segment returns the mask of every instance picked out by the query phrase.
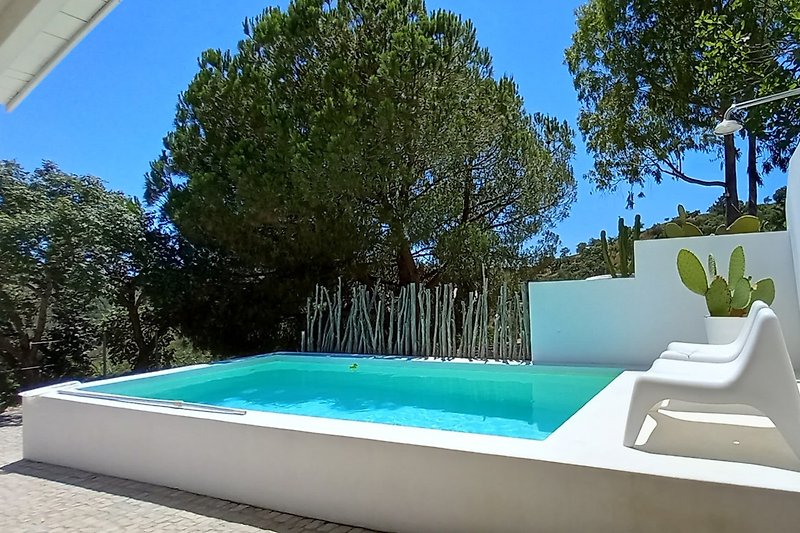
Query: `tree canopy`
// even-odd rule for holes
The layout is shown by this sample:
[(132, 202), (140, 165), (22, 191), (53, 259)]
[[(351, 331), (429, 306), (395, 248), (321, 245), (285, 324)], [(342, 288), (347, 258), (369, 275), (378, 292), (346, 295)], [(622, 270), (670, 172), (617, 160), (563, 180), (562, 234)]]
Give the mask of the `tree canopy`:
[(192, 244), (222, 249), (274, 281), (305, 276), (318, 281), (343, 273), (355, 279), (379, 278), (401, 283), (478, 278), (481, 263), (500, 266), (525, 262), (530, 238), (564, 217), (575, 193), (572, 132), (566, 123), (541, 114), (527, 114), (513, 80), (494, 76), (489, 52), (478, 44), (472, 24), (447, 11), (428, 12), (422, 0), (294, 0), (285, 12), (274, 7), (244, 24), (245, 35), (235, 53), (209, 49), (200, 58), (200, 70), (179, 100), (174, 130), (165, 137), (165, 150), (147, 177), (147, 200), (160, 205), (163, 213)]
[[(796, 0), (652, 0), (644, 3), (627, 0), (590, 0), (577, 11), (577, 28), (566, 56), (582, 106), (578, 124), (596, 161), (590, 177), (601, 190), (623, 184), (636, 188), (649, 180), (659, 182), (666, 176), (701, 185), (725, 187), (728, 223), (740, 213), (736, 175), (737, 152), (734, 136), (728, 135), (721, 142), (711, 132), (730, 104), (798, 85), (798, 43), (800, 39), (800, 3)], [(755, 211), (760, 176), (755, 163), (760, 148), (767, 171), (776, 165), (784, 169), (800, 131), (795, 127), (796, 105), (786, 102), (764, 106), (747, 115), (749, 198), (749, 211)], [(687, 156), (694, 152), (723, 155), (724, 171), (720, 178), (690, 175), (683, 166)]]
[[(142, 314), (147, 302), (142, 292), (140, 280), (148, 268), (144, 259), (154, 249), (148, 241), (148, 223), (140, 206), (124, 195), (108, 191), (96, 177), (68, 175), (49, 162), (30, 174), (15, 163), (2, 160), (0, 164), (0, 254), (4, 260), (0, 273), (0, 353), (5, 367), (15, 371), (22, 382), (34, 382), (42, 377), (42, 366), (56, 366), (55, 372), (85, 368), (87, 350), (99, 343), (99, 332), (112, 317), (125, 323), (123, 344), (129, 339), (134, 347), (130, 359), (137, 369), (152, 366), (158, 342), (168, 328), (163, 323), (154, 329), (152, 319)], [(103, 316), (94, 310), (105, 301)]]

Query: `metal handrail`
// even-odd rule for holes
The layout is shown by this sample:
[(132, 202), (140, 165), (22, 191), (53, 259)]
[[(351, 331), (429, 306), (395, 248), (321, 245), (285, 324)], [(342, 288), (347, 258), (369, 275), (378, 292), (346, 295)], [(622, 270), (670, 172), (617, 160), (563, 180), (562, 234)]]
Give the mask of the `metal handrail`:
[(95, 399), (115, 401), (144, 405), (196, 411), (222, 414), (243, 415), (248, 412), (242, 409), (214, 406), (177, 400), (167, 400), (136, 397), (74, 389), (64, 389), (56, 391), (60, 394), (71, 396)]

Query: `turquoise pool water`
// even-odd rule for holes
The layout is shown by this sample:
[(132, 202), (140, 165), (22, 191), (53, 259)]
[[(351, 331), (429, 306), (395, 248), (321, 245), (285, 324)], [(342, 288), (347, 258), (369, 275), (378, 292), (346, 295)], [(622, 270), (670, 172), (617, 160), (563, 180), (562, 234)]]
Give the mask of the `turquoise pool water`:
[(176, 400), (218, 406), (301, 415), (543, 440), (621, 373), (619, 369), (426, 362), (416, 362), (391, 358), (286, 355), (282, 354), (256, 357), (215, 364), (210, 367), (82, 388), (91, 391), (151, 399)]

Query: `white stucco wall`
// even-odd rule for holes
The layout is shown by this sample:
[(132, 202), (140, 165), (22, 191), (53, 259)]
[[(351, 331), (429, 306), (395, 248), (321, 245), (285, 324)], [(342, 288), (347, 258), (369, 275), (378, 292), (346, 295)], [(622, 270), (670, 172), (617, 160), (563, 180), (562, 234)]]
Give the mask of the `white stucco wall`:
[(640, 241), (635, 243), (637, 277), (626, 279), (553, 282), (534, 282), (529, 285), (533, 358), (538, 363), (607, 365), (635, 368), (648, 368), (670, 341), (706, 342), (703, 318), (707, 313), (704, 300), (686, 289), (680, 281), (676, 267), (677, 252), (682, 248), (692, 250), (704, 263), (709, 252), (716, 257), (719, 272), (726, 272), (729, 254), (740, 243), (745, 250), (747, 264), (746, 273), (756, 280), (769, 276), (776, 282), (776, 299), (772, 306), (782, 323), (784, 334), (796, 371), (800, 371), (800, 311), (800, 279), (794, 265), (800, 265), (800, 146), (791, 159), (787, 184), (787, 232), (780, 232)]
[[(486, 437), (504, 443), (487, 452), (462, 451), (426, 438), (424, 444), (323, 433), (335, 426), (381, 427), (373, 424), (303, 417), (320, 432), (259, 425), (251, 420), (271, 416), (273, 420), (288, 416), (257, 412), (242, 416), (209, 414), (52, 395), (29, 395), (24, 398), (24, 458), (185, 490), (290, 513), (385, 531), (414, 532), (517, 532), (543, 531), (644, 532), (679, 531), (707, 532), (788, 531), (800, 521), (797, 492), (641, 473), (503, 455), (503, 445), (520, 450), (549, 447), (563, 454), (599, 453), (604, 458), (624, 454), (627, 459), (623, 464), (635, 466), (658, 458), (665, 467), (676, 460), (678, 472), (687, 461), (701, 462), (693, 468), (712, 473), (740, 470), (738, 477), (762, 480), (770, 479), (769, 469), (732, 463), (727, 469), (709, 468), (701, 460), (681, 458), (666, 459), (622, 447), (619, 441), (625, 411), (617, 408), (612, 426), (595, 414), (588, 417), (591, 423), (602, 424), (615, 443), (598, 449), (591, 444), (599, 431), (587, 428), (578, 438), (557, 440), (556, 434), (541, 442), (441, 432), (453, 444)], [(388, 427), (387, 434), (431, 431)], [(784, 481), (792, 477), (777, 471)]]
[(788, 231), (751, 234), (640, 241), (635, 243), (637, 277), (626, 279), (553, 282), (533, 282), (529, 284), (533, 360), (540, 363), (609, 365), (630, 368), (648, 368), (670, 341), (706, 342), (703, 318), (707, 313), (703, 298), (690, 292), (681, 284), (676, 267), (677, 251), (685, 247), (698, 255), (704, 263), (709, 252), (716, 257), (719, 272), (726, 272), (728, 259), (733, 248), (740, 244), (744, 247), (747, 261), (746, 273), (756, 280), (766, 277), (774, 278), (777, 298), (772, 306), (781, 321), (784, 334), (796, 372), (800, 372), (800, 268), (795, 268), (800, 262), (800, 145), (792, 157), (788, 172), (786, 211)]
[(682, 247), (691, 250), (704, 262), (709, 252), (716, 257), (719, 272), (726, 272), (730, 252), (738, 245), (744, 246), (746, 257), (746, 272), (756, 280), (766, 277), (774, 278), (776, 286), (776, 298), (772, 307), (780, 318), (795, 368), (800, 368), (800, 309), (788, 232), (771, 232), (763, 233), (668, 239), (635, 242), (637, 273), (635, 278), (603, 280), (530, 283), (530, 290), (533, 354), (535, 362), (607, 365), (634, 368), (648, 367), (671, 341), (705, 342), (704, 317), (707, 313), (704, 299), (685, 288), (680, 280), (676, 266), (677, 253)]

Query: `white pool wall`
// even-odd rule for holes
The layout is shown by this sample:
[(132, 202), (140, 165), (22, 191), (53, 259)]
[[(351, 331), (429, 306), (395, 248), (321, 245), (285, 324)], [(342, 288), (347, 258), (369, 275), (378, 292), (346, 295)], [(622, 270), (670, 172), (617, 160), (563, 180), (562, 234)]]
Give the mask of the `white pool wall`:
[[(578, 454), (591, 458), (591, 439), (577, 427), (547, 441), (539, 442), (264, 413), (241, 416), (201, 413), (64, 396), (51, 391), (24, 397), (24, 458), (175, 488), (304, 516), (387, 531), (415, 532), (592, 531), (789, 531), (800, 519), (796, 492), (697, 481), (570, 464), (504, 454), (511, 450), (527, 453)], [(636, 454), (621, 462), (631, 465), (652, 456), (617, 446), (618, 453)], [(472, 442), (490, 443), (480, 452), (454, 449)], [(306, 429), (282, 427), (284, 420), (300, 420)], [(590, 415), (583, 424), (596, 423), (597, 415)]]

